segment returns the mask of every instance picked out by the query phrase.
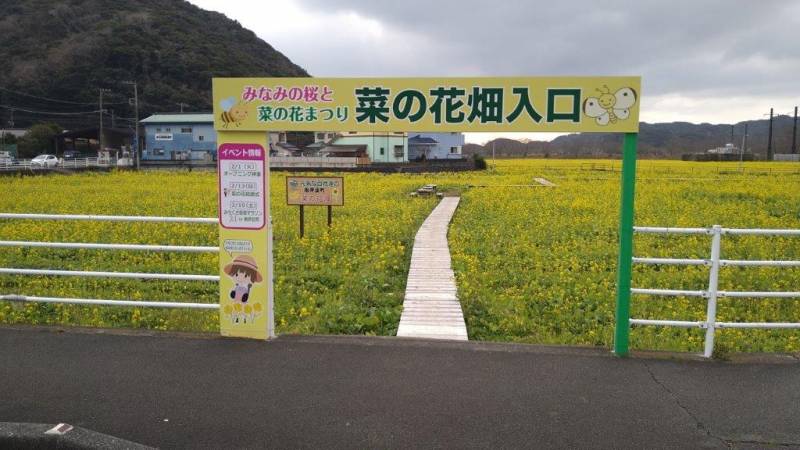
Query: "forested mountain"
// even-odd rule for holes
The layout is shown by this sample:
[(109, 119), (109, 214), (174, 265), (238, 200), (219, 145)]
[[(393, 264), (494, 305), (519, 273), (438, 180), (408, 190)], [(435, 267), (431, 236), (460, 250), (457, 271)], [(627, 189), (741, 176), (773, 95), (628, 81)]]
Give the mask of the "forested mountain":
[[(13, 119), (17, 127), (25, 127), (35, 122), (52, 121), (68, 128), (97, 123), (98, 115), (67, 115), (63, 113), (97, 110), (100, 88), (109, 89), (105, 94), (106, 107), (114, 110), (116, 117), (132, 117), (133, 113), (127, 99), (133, 96), (133, 87), (122, 83), (127, 80), (138, 82), (141, 118), (156, 111), (178, 111), (182, 106), (188, 111), (211, 110), (211, 78), (215, 76), (307, 76), (307, 72), (241, 25), (219, 13), (206, 11), (182, 0), (0, 0), (0, 94), (0, 120), (6, 127), (11, 117), (10, 106), (15, 108)], [(52, 102), (63, 99), (74, 103)], [(51, 100), (21, 95), (30, 94)], [(25, 111), (50, 112), (46, 114)]]
[[(733, 140), (731, 140), (731, 124), (695, 124), (683, 122), (661, 123), (641, 123), (638, 148), (640, 156), (659, 158), (680, 158), (682, 154), (704, 152), (709, 149), (722, 146), (730, 142), (738, 147), (742, 147), (742, 139), (746, 122), (748, 130), (747, 149), (763, 159), (766, 154), (769, 130), (769, 120), (757, 120), (737, 123), (733, 127)], [(493, 141), (496, 155), (501, 156), (595, 157), (617, 156), (621, 154), (622, 134), (583, 133), (560, 136), (551, 141), (530, 141), (522, 142), (510, 139), (498, 139), (482, 145), (468, 144), (463, 151), (468, 154), (477, 153), (491, 157)], [(793, 118), (786, 116), (776, 116), (773, 125), (773, 152), (778, 153), (790, 153), (792, 144)], [(798, 146), (800, 146), (800, 136), (798, 136)]]

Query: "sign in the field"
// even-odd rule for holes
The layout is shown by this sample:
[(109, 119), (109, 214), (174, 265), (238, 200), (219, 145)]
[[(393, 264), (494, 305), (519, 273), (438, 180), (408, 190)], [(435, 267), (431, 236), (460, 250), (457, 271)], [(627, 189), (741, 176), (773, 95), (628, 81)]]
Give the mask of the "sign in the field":
[(216, 130), (371, 131), (512, 132), (638, 132), (641, 81), (639, 77), (489, 77), (481, 78), (213, 78), (213, 94), (215, 125)]
[[(266, 339), (271, 335), (271, 310), (270, 291), (271, 269), (268, 258), (268, 169), (267, 154), (263, 145), (254, 141), (266, 140), (262, 133), (237, 133), (235, 137), (227, 133), (220, 133), (218, 152), (219, 232), (220, 248), (220, 329), (222, 335)], [(233, 142), (228, 141), (248, 137), (252, 139)]]
[(342, 206), (344, 202), (344, 184), (343, 177), (303, 177), (287, 176), (286, 181), (287, 205), (319, 205)]
[(287, 205), (299, 205), (299, 228), (300, 238), (304, 237), (304, 206), (327, 206), (327, 224), (330, 229), (332, 223), (332, 206), (342, 206), (344, 203), (344, 181), (343, 177), (316, 177), (288, 176), (286, 181)]

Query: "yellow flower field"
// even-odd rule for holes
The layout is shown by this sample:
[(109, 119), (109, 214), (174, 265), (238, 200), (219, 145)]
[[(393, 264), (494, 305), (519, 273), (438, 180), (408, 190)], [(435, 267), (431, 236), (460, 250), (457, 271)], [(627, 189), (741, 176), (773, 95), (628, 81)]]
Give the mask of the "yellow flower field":
[[(619, 197), (619, 161), (555, 161), (499, 161), (497, 171), (482, 178), (486, 185), (531, 184), (533, 176), (542, 176), (558, 185), (554, 188), (486, 187), (467, 190), (451, 227), (450, 241), (461, 299), (471, 339), (611, 346), (613, 338)], [(651, 226), (704, 227), (716, 224), (733, 228), (800, 228), (800, 165), (750, 163), (739, 173), (738, 163), (720, 164), (655, 161), (640, 161), (637, 176), (635, 224)], [(800, 322), (800, 299), (726, 299), (719, 300), (718, 321), (771, 321)], [(720, 290), (763, 290), (800, 291), (799, 268), (722, 268), (719, 285)], [(717, 332), (718, 351), (800, 351), (800, 330), (736, 330), (728, 329)], [(721, 257), (729, 259), (767, 259), (800, 260), (800, 237), (723, 237)], [(705, 290), (709, 279), (706, 267), (634, 265), (633, 287)], [(710, 258), (711, 239), (707, 236), (634, 235), (634, 256), (693, 258)], [(705, 299), (632, 296), (631, 317), (656, 319), (705, 320)], [(631, 348), (702, 351), (703, 329), (643, 327), (631, 331)]]
[[(271, 183), (275, 229), (276, 321), (279, 333), (395, 334), (398, 325), (412, 241), (418, 227), (435, 205), (435, 199), (408, 197), (408, 193), (427, 182), (463, 196), (450, 231), (450, 245), (461, 299), (471, 339), (611, 346), (613, 329), (619, 190), (619, 162), (606, 160), (501, 160), (489, 171), (448, 174), (345, 174), (346, 206), (334, 208), (333, 229), (327, 231), (324, 208), (306, 208), (306, 239), (298, 239), (298, 208), (285, 206), (284, 173), (273, 173)], [(800, 228), (800, 165), (787, 163), (745, 163), (743, 173), (736, 163), (703, 163), (639, 161), (635, 222), (640, 225)], [(0, 177), (0, 212), (19, 212), (214, 217), (216, 213), (216, 176), (209, 172), (114, 172), (66, 176)], [(205, 245), (218, 245), (214, 225), (135, 224), (130, 223), (0, 220), (0, 240)], [(0, 252), (0, 267), (216, 274), (216, 255), (92, 250), (55, 250), (5, 247)], [(218, 328), (216, 312), (135, 308), (0, 304), (0, 323), (70, 324), (216, 332)], [(0, 276), (0, 293), (44, 296), (216, 302), (218, 290), (213, 282), (111, 280), (96, 278), (4, 276)], [(718, 321), (800, 321), (800, 299), (720, 299)], [(720, 290), (800, 290), (800, 268), (722, 268)], [(722, 351), (800, 351), (798, 330), (721, 330), (717, 342)], [(800, 238), (723, 237), (723, 259), (800, 259)], [(632, 297), (632, 317), (702, 321), (706, 305), (701, 298)], [(708, 258), (711, 242), (707, 236), (636, 236), (634, 255)], [(634, 266), (634, 287), (704, 289), (707, 282), (707, 268)], [(701, 350), (702, 330), (646, 327), (632, 330), (632, 349)], [(558, 185), (553, 188), (535, 186), (534, 177), (543, 177)]]
[[(298, 234), (298, 208), (285, 205), (285, 173), (273, 173), (271, 179), (273, 214), (275, 226), (276, 320), (278, 332), (305, 333), (394, 334), (398, 325), (413, 234), (435, 204), (434, 199), (408, 199), (406, 194), (420, 183), (412, 177), (395, 177), (372, 174), (349, 174), (347, 178), (345, 206), (334, 208), (332, 230), (327, 229), (325, 207), (306, 207), (306, 238), (301, 240)], [(216, 217), (217, 199), (215, 174), (210, 172), (120, 172), (108, 174), (0, 178), (0, 188), (5, 194), (0, 202), (0, 211), (11, 212)], [(0, 220), (0, 240), (198, 245), (218, 246), (215, 225), (181, 224)], [(158, 253), (123, 251), (10, 248), (0, 250), (0, 267), (168, 273), (218, 274), (218, 257), (212, 254)], [(218, 302), (217, 283), (205, 282), (1, 275), (0, 292), (38, 296)], [(217, 313), (186, 310), (169, 310), (138, 308), (61, 306), (52, 304), (24, 305), (0, 302), (0, 323), (73, 324), (106, 327), (141, 327), (165, 330), (218, 331)]]

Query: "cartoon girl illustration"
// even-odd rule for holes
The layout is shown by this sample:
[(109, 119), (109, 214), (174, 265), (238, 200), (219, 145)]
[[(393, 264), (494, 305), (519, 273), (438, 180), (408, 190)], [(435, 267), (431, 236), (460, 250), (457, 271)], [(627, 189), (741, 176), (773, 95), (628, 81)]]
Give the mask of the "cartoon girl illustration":
[(253, 284), (261, 282), (263, 278), (258, 269), (255, 259), (248, 255), (239, 255), (230, 263), (224, 267), (224, 273), (228, 275), (234, 282), (234, 287), (230, 292), (230, 298), (236, 303), (247, 303), (249, 299), (249, 294)]

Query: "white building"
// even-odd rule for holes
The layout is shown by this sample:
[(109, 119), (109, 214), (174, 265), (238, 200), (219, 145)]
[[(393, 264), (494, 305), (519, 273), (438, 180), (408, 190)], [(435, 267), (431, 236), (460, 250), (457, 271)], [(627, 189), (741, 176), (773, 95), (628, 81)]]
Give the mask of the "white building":
[(409, 133), (408, 144), (409, 160), (450, 159), (462, 159), (462, 149), (465, 141), (463, 133)]

